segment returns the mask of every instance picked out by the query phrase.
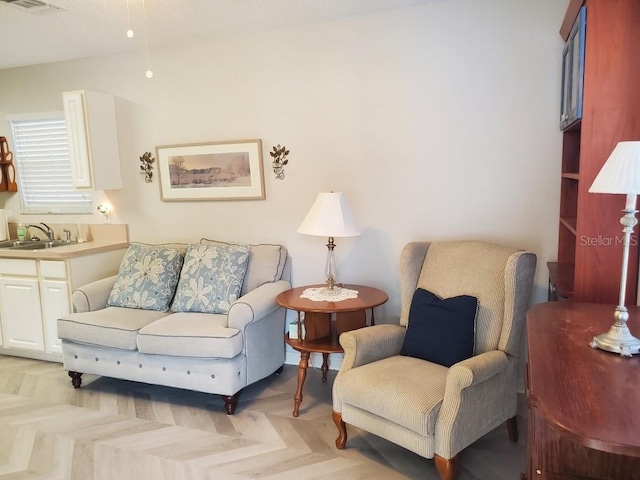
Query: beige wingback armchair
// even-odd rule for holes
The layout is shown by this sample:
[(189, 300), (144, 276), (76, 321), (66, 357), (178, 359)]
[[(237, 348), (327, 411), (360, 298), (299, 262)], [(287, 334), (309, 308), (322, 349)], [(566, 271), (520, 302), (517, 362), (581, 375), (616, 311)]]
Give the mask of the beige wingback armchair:
[[(454, 242), (417, 242), (406, 245), (400, 257), (401, 299), (400, 325), (379, 325), (343, 333), (339, 338), (345, 353), (342, 365), (333, 386), (333, 419), (338, 429), (337, 448), (344, 449), (347, 439), (346, 423), (355, 426), (389, 440), (427, 458), (434, 458), (441, 479), (453, 479), (457, 470), (459, 452), (506, 420), (510, 441), (517, 442), (516, 401), (518, 356), (537, 258), (533, 253), (479, 241), (459, 241)], [(469, 294), (478, 298), (476, 322), (475, 355), (448, 367), (400, 354), (406, 330), (413, 294), (418, 287), (428, 290), (443, 298)]]

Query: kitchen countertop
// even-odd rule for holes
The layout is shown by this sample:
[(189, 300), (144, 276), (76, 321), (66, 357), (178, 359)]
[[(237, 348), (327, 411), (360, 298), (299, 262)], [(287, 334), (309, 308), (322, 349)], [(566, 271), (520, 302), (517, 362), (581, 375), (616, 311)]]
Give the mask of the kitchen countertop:
[(127, 248), (129, 243), (125, 241), (116, 241), (93, 241), (66, 245), (49, 248), (29, 250), (30, 249), (22, 249), (0, 248), (0, 258), (33, 259), (52, 260), (61, 260), (103, 252)]

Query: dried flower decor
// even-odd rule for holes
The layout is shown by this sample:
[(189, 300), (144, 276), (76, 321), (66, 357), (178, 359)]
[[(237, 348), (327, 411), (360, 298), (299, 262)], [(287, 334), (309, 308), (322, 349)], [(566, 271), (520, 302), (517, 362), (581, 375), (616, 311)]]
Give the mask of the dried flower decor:
[(281, 180), (285, 178), (284, 166), (288, 164), (287, 156), (290, 153), (285, 146), (278, 145), (274, 146), (270, 155), (273, 159), (272, 163), (272, 167), (276, 176), (276, 178)]
[(153, 170), (152, 172), (153, 167), (152, 165), (155, 160), (150, 152), (145, 152), (140, 158), (141, 163), (140, 167), (141, 171), (140, 174), (145, 174), (145, 183), (151, 183), (153, 175)]

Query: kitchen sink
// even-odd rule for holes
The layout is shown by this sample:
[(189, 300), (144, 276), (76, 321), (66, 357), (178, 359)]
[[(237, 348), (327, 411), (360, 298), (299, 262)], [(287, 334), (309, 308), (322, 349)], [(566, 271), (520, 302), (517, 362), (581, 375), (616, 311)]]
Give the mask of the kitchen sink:
[(14, 241), (8, 241), (0, 242), (0, 248), (6, 248), (14, 250), (37, 250), (51, 248), (55, 247), (69, 245), (77, 243), (75, 242), (60, 240), (28, 240), (20, 241), (16, 240)]
[(5, 241), (1, 241), (0, 244), (0, 248), (11, 248), (20, 246), (29, 245), (42, 242), (43, 241), (37, 240), (9, 240)]

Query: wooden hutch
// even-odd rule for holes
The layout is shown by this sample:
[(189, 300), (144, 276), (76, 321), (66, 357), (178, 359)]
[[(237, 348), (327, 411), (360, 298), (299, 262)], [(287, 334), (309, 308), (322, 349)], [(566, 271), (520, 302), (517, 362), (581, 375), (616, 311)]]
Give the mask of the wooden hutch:
[[(576, 301), (617, 304), (619, 292), (622, 258), (622, 227), (619, 222), (624, 206), (625, 196), (588, 193), (589, 187), (618, 142), (640, 140), (640, 0), (571, 0), (559, 34), (568, 41), (584, 5), (586, 16), (583, 74), (582, 117), (563, 130), (563, 137), (558, 257), (557, 262), (549, 263), (550, 287), (557, 297), (568, 298)], [(630, 253), (626, 297), (629, 303), (635, 303), (638, 284), (638, 231), (636, 226)]]

